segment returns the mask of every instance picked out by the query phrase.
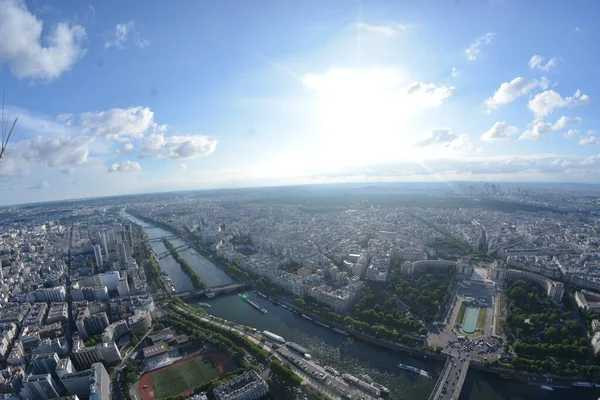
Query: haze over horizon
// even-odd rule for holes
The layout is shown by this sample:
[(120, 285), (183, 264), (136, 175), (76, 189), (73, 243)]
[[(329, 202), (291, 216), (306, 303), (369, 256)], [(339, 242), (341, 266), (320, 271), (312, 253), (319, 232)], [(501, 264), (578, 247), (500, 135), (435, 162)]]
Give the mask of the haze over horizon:
[(600, 140), (597, 101), (600, 90), (595, 74), (598, 57), (594, 44), (600, 36), (594, 18), (600, 6), (593, 1), (549, 2), (543, 5), (513, 0), (446, 2), (343, 1), (290, 3), (229, 1), (216, 3), (184, 1), (175, 4), (159, 2), (127, 3), (112, 1), (83, 3), (0, 0), (0, 89), (6, 89), (6, 112), (19, 120), (0, 167), (1, 204), (180, 190), (350, 182), (435, 181), (519, 181), (600, 183)]

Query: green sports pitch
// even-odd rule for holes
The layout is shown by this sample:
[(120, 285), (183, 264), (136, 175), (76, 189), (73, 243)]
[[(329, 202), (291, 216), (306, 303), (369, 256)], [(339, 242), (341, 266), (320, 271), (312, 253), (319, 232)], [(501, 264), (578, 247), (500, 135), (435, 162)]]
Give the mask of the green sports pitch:
[(209, 359), (201, 357), (184, 363), (175, 365), (154, 373), (151, 376), (154, 398), (160, 399), (173, 396), (218, 378), (218, 372)]

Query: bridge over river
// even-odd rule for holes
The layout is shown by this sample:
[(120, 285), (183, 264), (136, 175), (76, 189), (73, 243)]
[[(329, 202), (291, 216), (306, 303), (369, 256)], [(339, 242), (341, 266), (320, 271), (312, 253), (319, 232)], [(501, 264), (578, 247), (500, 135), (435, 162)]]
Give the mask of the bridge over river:
[(204, 296), (211, 298), (219, 294), (224, 294), (233, 292), (238, 290), (245, 289), (252, 287), (254, 281), (247, 281), (245, 282), (239, 282), (228, 284), (193, 290), (175, 293), (168, 295), (161, 295), (154, 297), (157, 299), (163, 299), (163, 298), (175, 296), (183, 299), (195, 297)]
[[(170, 256), (170, 251), (167, 250), (163, 252), (158, 254), (156, 257), (160, 260), (166, 257)], [(176, 247), (175, 246), (175, 250), (182, 250), (190, 248), (190, 245), (186, 244), (184, 244)]]
[(450, 356), (447, 359), (443, 369), (439, 376), (438, 380), (428, 400), (458, 400), (470, 365), (470, 360), (464, 358), (462, 359)]
[(177, 239), (180, 237), (175, 235), (171, 235), (169, 236), (158, 237), (150, 239), (149, 238), (149, 242), (162, 242), (163, 238), (168, 240)]

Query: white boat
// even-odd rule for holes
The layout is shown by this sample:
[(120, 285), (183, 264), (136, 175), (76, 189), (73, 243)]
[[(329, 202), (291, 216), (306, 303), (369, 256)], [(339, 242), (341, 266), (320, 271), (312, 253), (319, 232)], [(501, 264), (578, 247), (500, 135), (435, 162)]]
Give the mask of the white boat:
[(334, 328), (336, 327), (330, 329), (334, 330), (333, 331), (341, 334), (345, 336), (349, 336), (348, 332), (345, 331), (338, 328)]
[(271, 332), (265, 330), (264, 332), (263, 330), (263, 335), (269, 339), (280, 343), (283, 344), (286, 342), (284, 338)]
[(289, 308), (285, 305), (280, 303), (281, 304), (279, 304), (282, 308), (287, 309)]
[(555, 390), (552, 387), (544, 385), (541, 385), (540, 388), (544, 390), (551, 391)]
[(577, 387), (593, 387), (594, 385), (590, 382), (574, 382), (573, 381), (572, 386)]
[(326, 328), (330, 328), (330, 326), (326, 324), (316, 320), (314, 322), (317, 324)]
[(430, 375), (426, 371), (412, 366), (399, 363), (397, 366), (402, 369), (412, 372), (417, 373), (423, 376), (428, 376)]
[(302, 314), (302, 318), (303, 317), (308, 320), (313, 321), (313, 318), (310, 317), (305, 314)]
[(211, 307), (211, 305), (207, 303), (198, 303), (198, 305), (202, 307), (209, 308)]

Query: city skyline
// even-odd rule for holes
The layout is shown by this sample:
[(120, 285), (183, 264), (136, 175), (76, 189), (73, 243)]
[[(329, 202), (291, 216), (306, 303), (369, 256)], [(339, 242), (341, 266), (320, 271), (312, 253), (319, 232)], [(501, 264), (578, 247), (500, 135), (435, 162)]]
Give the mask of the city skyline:
[(0, 168), (1, 204), (180, 190), (352, 182), (434, 181), (544, 181), (600, 183), (600, 155), (596, 101), (599, 87), (593, 78), (595, 59), (593, 44), (598, 35), (590, 10), (598, 7), (592, 1), (576, 8), (553, 2), (542, 13), (532, 4), (506, 0), (472, 4), (437, 2), (414, 5), (408, 2), (304, 2), (300, 5), (248, 4), (233, 1), (217, 5), (186, 2), (170, 8), (154, 2), (142, 7), (106, 2), (73, 5), (63, 1), (45, 7), (30, 1), (1, 0), (0, 5), (0, 74), (7, 96), (7, 113), (20, 118)]

